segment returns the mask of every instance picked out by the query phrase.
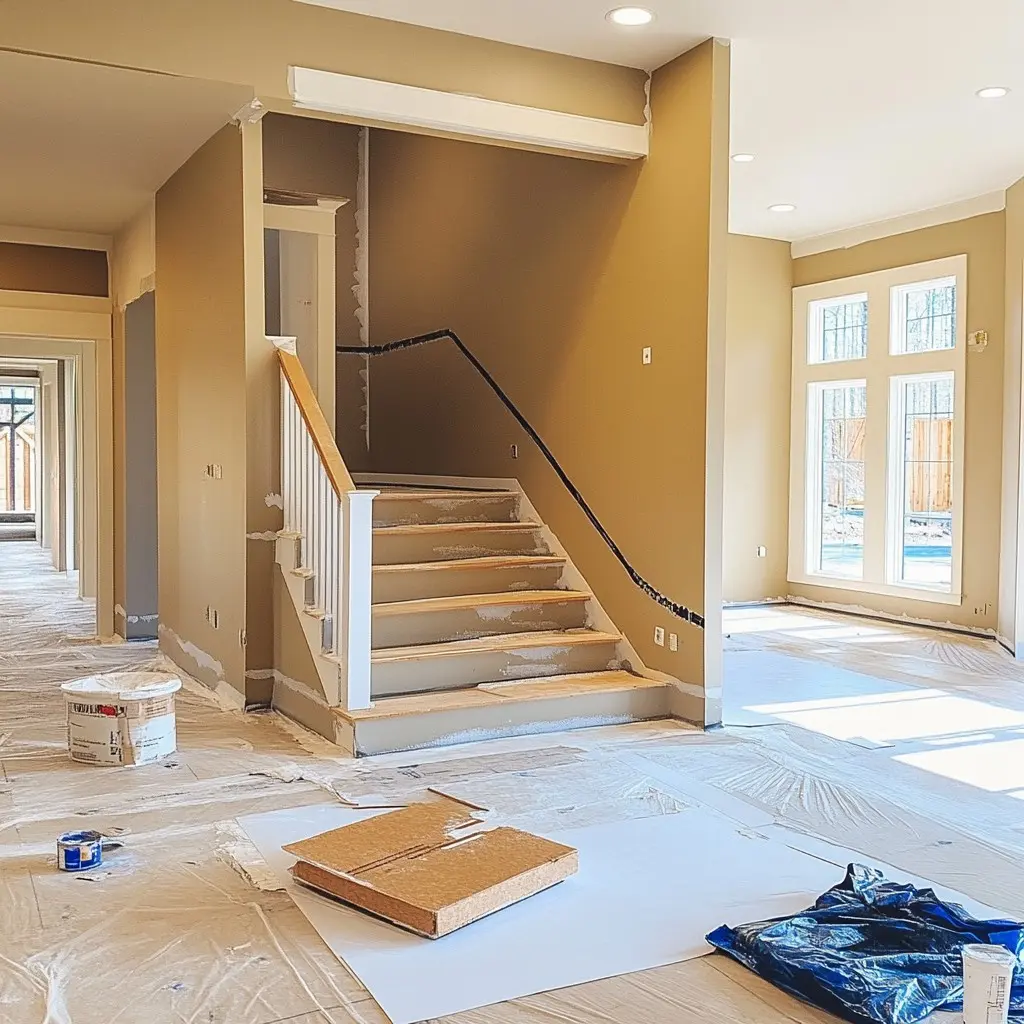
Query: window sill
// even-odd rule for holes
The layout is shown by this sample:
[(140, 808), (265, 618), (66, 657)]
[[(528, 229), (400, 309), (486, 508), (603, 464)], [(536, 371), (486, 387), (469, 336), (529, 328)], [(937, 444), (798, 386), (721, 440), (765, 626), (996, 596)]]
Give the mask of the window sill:
[(958, 593), (911, 586), (875, 583), (839, 577), (831, 577), (813, 574), (797, 574), (789, 573), (787, 582), (827, 589), (842, 590), (882, 596), (894, 597), (926, 603), (961, 606), (962, 602), (962, 595)]

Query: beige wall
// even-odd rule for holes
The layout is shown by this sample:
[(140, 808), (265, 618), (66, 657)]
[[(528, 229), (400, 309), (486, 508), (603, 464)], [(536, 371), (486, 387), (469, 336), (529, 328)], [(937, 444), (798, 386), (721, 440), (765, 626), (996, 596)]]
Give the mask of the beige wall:
[(888, 613), (995, 630), (999, 580), (1001, 507), (1001, 471), (1003, 424), (1005, 248), (1005, 216), (998, 212), (864, 243), (855, 247), (804, 257), (793, 261), (793, 285), (799, 286), (966, 253), (968, 257), (967, 331), (987, 330), (990, 341), (985, 351), (967, 353), (966, 439), (965, 460), (962, 606), (955, 606), (793, 584), (789, 593), (817, 600), (856, 605)]
[[(359, 171), (359, 130), (356, 126), (309, 118), (269, 113), (263, 120), (264, 181), (268, 189), (306, 192), (317, 196), (349, 199), (336, 213), (336, 338), (339, 345), (359, 344), (359, 324), (356, 316), (357, 302), (354, 292), (357, 237), (356, 226), (356, 196)], [(370, 467), (365, 442), (362, 381), (359, 375), (361, 364), (355, 366), (351, 360), (338, 360), (336, 431), (338, 444), (350, 471), (357, 472)]]
[(39, 0), (5, 0), (3, 30), (5, 47), (252, 86), (262, 98), (290, 103), (286, 77), (291, 64), (617, 120), (643, 123), (645, 73), (634, 70), (285, 0), (207, 0), (202, 5), (183, 3), (141, 4), (134, 0), (97, 0), (86, 7), (62, 10), (60, 17)]
[(107, 254), (103, 251), (5, 242), (0, 242), (0, 290), (57, 293), (102, 297), (108, 294)]
[[(456, 330), (532, 422), (636, 569), (671, 598), (701, 611), (720, 579), (721, 559), (716, 550), (709, 584), (705, 570), (705, 517), (721, 516), (720, 459), (707, 512), (704, 486), (708, 445), (709, 345), (723, 355), (724, 281), (712, 269), (712, 250), (726, 242), (724, 191), (727, 178), (728, 48), (709, 41), (654, 74), (652, 96), (654, 127), (651, 158), (642, 166), (617, 166), (382, 131), (371, 134), (371, 339), (374, 344), (446, 326)], [(375, 470), (518, 477), (616, 622), (649, 665), (699, 687), (705, 682), (704, 633), (674, 619), (636, 589), (521, 430), (458, 354), (444, 344), (380, 358), (373, 363), (371, 437)], [(679, 653), (653, 646), (655, 624), (680, 633)], [(705, 715), (702, 695), (686, 709), (691, 718)], [(653, 366), (642, 366), (641, 348), (653, 346)], [(519, 461), (509, 459), (510, 444), (519, 444)], [(708, 645), (720, 648), (713, 624)]]
[[(241, 637), (246, 625), (246, 355), (245, 234), (242, 139), (237, 128), (229, 125), (213, 137), (159, 190), (156, 200), (156, 271), (160, 286), (157, 307), (157, 410), (159, 514), (159, 593), (161, 649), (209, 686), (226, 682), (242, 695), (245, 689), (245, 654)], [(204, 617), (208, 605), (220, 613), (217, 630)], [(221, 479), (210, 479), (204, 470), (210, 463), (222, 467)]]
[[(724, 599), (728, 602), (757, 601), (787, 595), (791, 351), (792, 345), (792, 266), (789, 243), (740, 235), (730, 235), (726, 346), (724, 549)], [(756, 554), (763, 545), (766, 557)]]
[(1021, 549), (1021, 464), (1024, 457), (1024, 437), (1021, 417), (1024, 370), (1022, 363), (1022, 307), (1024, 303), (1024, 178), (1007, 190), (1005, 217), (1005, 341), (1003, 407), (1003, 437), (1001, 541), (997, 632), (1004, 644), (1020, 656), (1024, 656), (1024, 599), (1019, 561)]

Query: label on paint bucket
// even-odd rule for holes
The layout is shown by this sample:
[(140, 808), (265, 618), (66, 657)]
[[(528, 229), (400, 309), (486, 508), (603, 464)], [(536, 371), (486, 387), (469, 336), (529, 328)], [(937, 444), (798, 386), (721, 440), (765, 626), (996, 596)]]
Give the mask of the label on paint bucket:
[(87, 870), (102, 864), (102, 835), (95, 831), (81, 831), (62, 834), (57, 841), (57, 865), (60, 870), (72, 872)]

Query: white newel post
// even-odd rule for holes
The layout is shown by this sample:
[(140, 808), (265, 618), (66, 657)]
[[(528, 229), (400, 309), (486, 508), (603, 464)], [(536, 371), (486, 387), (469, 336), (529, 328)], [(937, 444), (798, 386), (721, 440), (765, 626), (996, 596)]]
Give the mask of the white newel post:
[(371, 614), (372, 578), (372, 502), (379, 492), (371, 490), (350, 491), (346, 496), (345, 504), (340, 605), (342, 615), (341, 640), (345, 678), (341, 696), (342, 707), (347, 710), (368, 709), (371, 705)]

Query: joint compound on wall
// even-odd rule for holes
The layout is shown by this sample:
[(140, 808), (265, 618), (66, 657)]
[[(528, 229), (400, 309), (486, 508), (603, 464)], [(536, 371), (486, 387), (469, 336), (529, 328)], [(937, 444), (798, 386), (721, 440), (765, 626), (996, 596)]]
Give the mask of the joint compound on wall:
[(283, 499), (282, 495), (275, 493), (270, 493), (265, 496), (264, 501), (267, 507), (271, 508), (275, 507), (283, 510)]
[(197, 681), (207, 691), (211, 690), (221, 703), (233, 709), (245, 709), (245, 695), (225, 680), (223, 664), (191, 642), (182, 640), (171, 628), (161, 624), (158, 630), (161, 641), (168, 640), (177, 648), (181, 655), (187, 658), (199, 668), (213, 674), (217, 681), (215, 685), (210, 685)]
[(278, 538), (277, 532), (273, 531), (265, 531), (261, 532), (246, 533), (247, 539), (260, 541), (275, 542)]
[[(358, 146), (358, 168), (355, 217), (356, 227), (356, 242), (353, 292), (356, 302), (355, 315), (359, 324), (360, 345), (369, 346), (370, 338), (369, 253), (369, 161), (370, 129), (363, 127), (359, 129)], [(369, 357), (366, 356), (360, 374), (362, 385), (364, 419), (361, 428), (365, 434), (366, 449), (370, 450), (370, 402)]]

